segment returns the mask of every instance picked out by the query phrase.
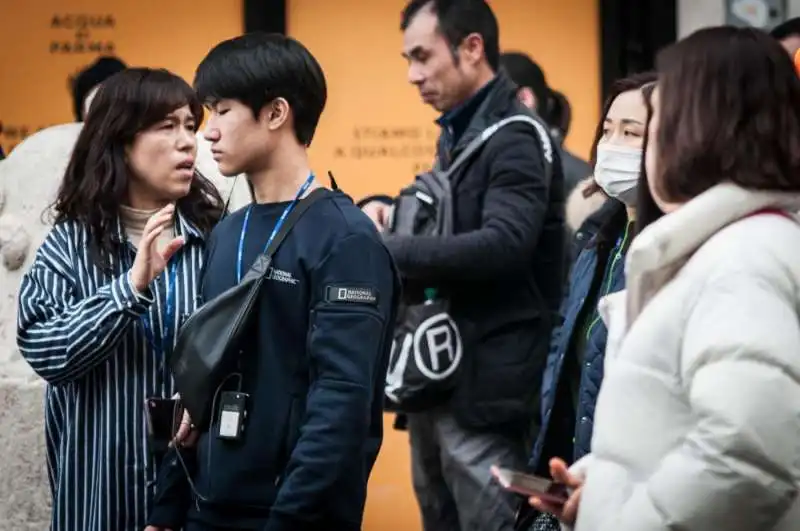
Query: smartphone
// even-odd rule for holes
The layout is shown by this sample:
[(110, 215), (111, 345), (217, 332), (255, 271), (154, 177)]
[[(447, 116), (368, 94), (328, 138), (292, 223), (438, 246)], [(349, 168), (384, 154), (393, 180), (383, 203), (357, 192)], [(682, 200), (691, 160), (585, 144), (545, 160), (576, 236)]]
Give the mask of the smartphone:
[(177, 432), (183, 415), (183, 409), (180, 405), (178, 399), (154, 397), (145, 400), (145, 413), (148, 435), (153, 451), (160, 452), (166, 451)]
[(491, 470), (492, 475), (505, 490), (511, 491), (529, 497), (534, 496), (551, 503), (562, 504), (566, 502), (569, 497), (569, 491), (566, 485), (547, 479), (504, 468), (493, 466)]

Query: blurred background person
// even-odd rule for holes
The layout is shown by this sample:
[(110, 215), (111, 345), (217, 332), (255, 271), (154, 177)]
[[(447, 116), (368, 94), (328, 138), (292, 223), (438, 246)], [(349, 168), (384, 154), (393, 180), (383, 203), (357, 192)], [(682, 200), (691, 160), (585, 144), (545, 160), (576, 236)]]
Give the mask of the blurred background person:
[(565, 194), (569, 194), (579, 182), (591, 174), (591, 168), (588, 163), (576, 155), (567, 150), (564, 143), (571, 121), (571, 110), (567, 98), (562, 94), (551, 90), (546, 81), (546, 77), (542, 69), (527, 55), (521, 52), (506, 52), (501, 55), (500, 64), (515, 84), (519, 85), (518, 98), (527, 107), (535, 111), (550, 127), (551, 135), (560, 147), (564, 178)]
[(109, 56), (101, 56), (82, 70), (72, 79), (71, 86), (73, 105), (73, 111), (76, 121), (83, 122), (89, 105), (96, 94), (97, 90), (102, 82), (119, 72), (126, 69), (127, 65), (120, 58)]

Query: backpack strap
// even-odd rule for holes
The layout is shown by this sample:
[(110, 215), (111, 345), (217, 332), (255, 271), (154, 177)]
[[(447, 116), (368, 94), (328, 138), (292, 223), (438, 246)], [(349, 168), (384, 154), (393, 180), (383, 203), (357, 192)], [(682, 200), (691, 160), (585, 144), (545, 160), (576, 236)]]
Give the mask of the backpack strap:
[(464, 163), (485, 143), (499, 130), (507, 125), (514, 123), (526, 123), (534, 127), (538, 135), (542, 145), (544, 156), (549, 178), (553, 160), (553, 142), (547, 130), (543, 124), (530, 115), (522, 114), (516, 114), (498, 121), (485, 129), (468, 144), (459, 154), (450, 166), (443, 173), (444, 176), (448, 177), (460, 166)]

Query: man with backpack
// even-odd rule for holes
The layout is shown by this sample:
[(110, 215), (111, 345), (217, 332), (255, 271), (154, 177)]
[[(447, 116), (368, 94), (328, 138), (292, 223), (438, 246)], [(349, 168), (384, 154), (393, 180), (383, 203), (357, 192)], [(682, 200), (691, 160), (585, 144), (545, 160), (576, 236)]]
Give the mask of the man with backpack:
[(387, 395), (396, 410), (408, 413), (414, 485), (426, 530), (513, 529), (515, 501), (502, 493), (490, 477), (490, 465), (518, 468), (524, 466), (550, 332), (560, 301), (563, 282), (563, 177), (558, 152), (549, 137), (546, 126), (517, 100), (517, 86), (499, 70), (498, 21), (485, 0), (412, 0), (404, 9), (401, 22), (409, 81), (418, 88), (422, 100), (443, 114), (437, 121), (441, 129), (434, 172), (420, 178), (390, 205), (374, 202), (362, 207), (384, 232), (385, 241), (403, 277), (405, 315), (401, 314), (387, 384)]

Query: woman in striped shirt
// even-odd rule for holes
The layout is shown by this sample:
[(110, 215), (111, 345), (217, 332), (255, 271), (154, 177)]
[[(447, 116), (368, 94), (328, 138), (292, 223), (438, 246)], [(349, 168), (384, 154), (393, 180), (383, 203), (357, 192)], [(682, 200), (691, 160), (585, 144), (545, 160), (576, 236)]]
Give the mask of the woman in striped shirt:
[(43, 243), (29, 272), (24, 276), (19, 294), (17, 342), (24, 358), (47, 383), (45, 419), (49, 477), (53, 499), (51, 531), (142, 531), (153, 492), (157, 461), (147, 437), (144, 407), (146, 398), (173, 396), (172, 381), (165, 361), (181, 323), (196, 308), (205, 237), (222, 214), (222, 202), (215, 187), (195, 172), (196, 131), (202, 119), (202, 107), (190, 86), (166, 70), (138, 69), (125, 70), (106, 80), (92, 103), (54, 205), (55, 225)]

